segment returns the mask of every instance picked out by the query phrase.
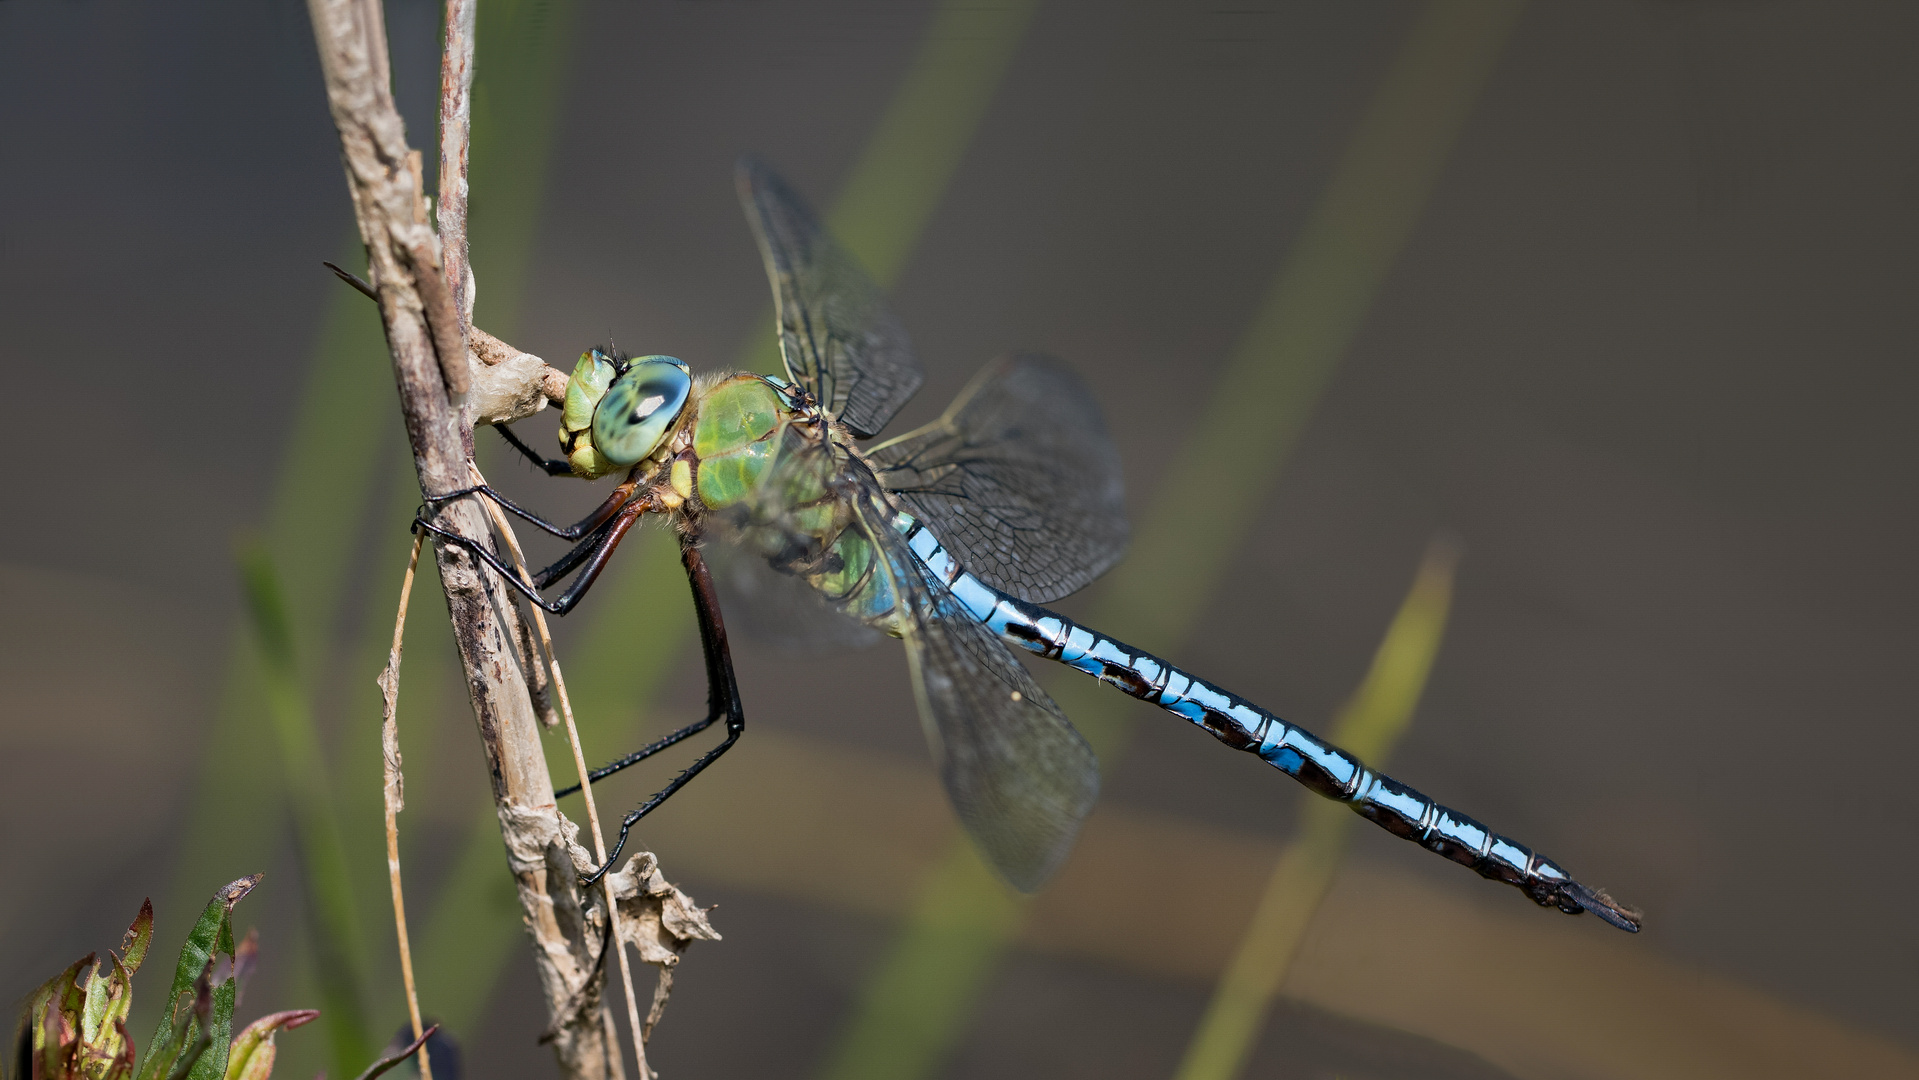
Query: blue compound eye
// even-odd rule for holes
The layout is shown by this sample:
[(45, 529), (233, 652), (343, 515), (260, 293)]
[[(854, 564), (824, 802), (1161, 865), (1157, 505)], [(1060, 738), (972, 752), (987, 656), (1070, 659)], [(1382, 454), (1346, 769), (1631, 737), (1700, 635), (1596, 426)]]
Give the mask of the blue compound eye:
[(611, 384), (593, 412), (592, 443), (601, 456), (616, 466), (632, 466), (654, 453), (680, 414), (691, 392), (691, 379), (684, 366), (671, 357), (641, 357)]

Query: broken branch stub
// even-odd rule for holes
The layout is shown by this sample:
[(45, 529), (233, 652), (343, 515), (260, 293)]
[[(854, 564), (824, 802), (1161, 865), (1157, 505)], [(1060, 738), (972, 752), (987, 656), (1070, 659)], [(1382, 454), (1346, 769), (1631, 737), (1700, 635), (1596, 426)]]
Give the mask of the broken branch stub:
[(474, 425), (509, 423), (541, 411), (549, 403), (563, 405), (567, 376), (535, 355), (521, 351), (476, 327), (470, 330), (469, 343), (474, 361), (472, 389), (467, 399)]

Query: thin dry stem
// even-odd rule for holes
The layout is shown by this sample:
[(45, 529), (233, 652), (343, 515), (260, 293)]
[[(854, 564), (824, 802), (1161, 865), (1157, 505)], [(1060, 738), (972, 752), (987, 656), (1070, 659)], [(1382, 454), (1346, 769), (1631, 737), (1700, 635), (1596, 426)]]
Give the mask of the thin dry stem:
[(442, 57), (440, 111), (440, 167), (436, 223), (442, 247), (445, 274), (461, 324), (471, 331), (474, 294), (467, 239), (468, 172), (474, 48), (477, 0), (446, 0), (444, 10), (445, 42)]
[[(529, 606), (558, 699), (571, 751), (578, 775), (597, 862), (604, 867), (608, 857), (586, 763), (566, 688), (553, 646), (544, 611), (536, 605)], [(617, 899), (614, 893), (610, 874), (604, 874), (600, 882), (607, 907), (610, 935), (609, 946), (617, 950), (638, 1072), (640, 1080), (650, 1080), (652, 1075), (644, 1049), (645, 1038), (657, 1018), (658, 1004), (644, 1025), (640, 1018), (629, 959), (621, 932)], [(533, 587), (533, 580), (514, 532), (501, 509), (489, 500), (485, 505), (495, 528), (509, 550), (515, 569), (529, 588)], [(476, 466), (470, 466), (475, 484), (485, 484), (485, 479)]]
[[(425, 1030), (419, 1005), (411, 955), (402, 884), (398, 841), (397, 818), (404, 805), (402, 762), (397, 730), (397, 700), (405, 620), (424, 536), (416, 535), (413, 542), (397, 608), (395, 625), (387, 666), (377, 680), (383, 695), (382, 743), (384, 764), (384, 794), (386, 837), (389, 875), (402, 976), (415, 1041), (423, 1040)], [(422, 1044), (418, 1051), (422, 1080), (432, 1080), (432, 1072), (426, 1049)]]

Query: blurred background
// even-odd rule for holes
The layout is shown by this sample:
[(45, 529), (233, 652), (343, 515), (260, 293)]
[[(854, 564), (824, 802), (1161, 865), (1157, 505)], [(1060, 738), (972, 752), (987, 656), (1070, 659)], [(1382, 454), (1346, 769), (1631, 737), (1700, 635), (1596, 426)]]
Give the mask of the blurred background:
[[(1645, 909), (1640, 936), (1554, 913), (1375, 829), (1329, 829), (1290, 780), (1158, 711), (1053, 670), (1039, 674), (1102, 752), (1106, 788), (1080, 848), (1050, 890), (1020, 903), (983, 875), (954, 827), (922, 743), (898, 646), (800, 656), (746, 638), (735, 646), (750, 731), (736, 750), (638, 831), (726, 937), (688, 952), (651, 1054), (667, 1076), (1304, 1078), (1919, 1075), (1919, 934), (1904, 785), (1919, 736), (1915, 243), (1919, 238), (1919, 6), (1842, 0), (1175, 2), (1140, 0), (481, 0), (472, 203), (479, 325), (563, 368), (593, 343), (684, 357), (698, 370), (771, 366), (770, 298), (729, 172), (748, 150), (774, 161), (890, 290), (928, 374), (896, 431), (933, 417), (985, 359), (1015, 347), (1061, 354), (1093, 383), (1123, 452), (1136, 544), (1122, 568), (1060, 607), (1323, 734), (1339, 733), (1401, 778)], [(235, 922), (260, 928), (263, 962), (238, 1017), (315, 1005), (323, 1023), (282, 1037), (282, 1076), (352, 1075), (403, 1021), (381, 842), (377, 690), (417, 495), (375, 310), (318, 265), (363, 266), (303, 4), (0, 1), (0, 349), (14, 393), (0, 482), (0, 987), (16, 996), (119, 933), (151, 894), (166, 957), (217, 885), (266, 870)], [(400, 698), (408, 800), (401, 828), (422, 1005), (460, 1040), (469, 1077), (550, 1074), (542, 1011), (436, 583), (416, 589)], [(649, 528), (557, 633), (589, 760), (605, 760), (703, 712), (704, 684), (673, 544)], [(439, 5), (387, 0), (398, 99), (431, 163)], [(284, 594), (296, 661), (294, 705), (275, 709), (236, 566), (242, 551), (270, 566)], [(481, 431), (480, 463), (503, 488), (562, 519), (599, 500), (585, 484), (541, 477)], [(603, 784), (602, 814), (638, 803), (679, 760)], [(164, 973), (145, 975), (133, 1034), (150, 1031)], [(552, 446), (551, 410), (518, 426), (536, 447)]]

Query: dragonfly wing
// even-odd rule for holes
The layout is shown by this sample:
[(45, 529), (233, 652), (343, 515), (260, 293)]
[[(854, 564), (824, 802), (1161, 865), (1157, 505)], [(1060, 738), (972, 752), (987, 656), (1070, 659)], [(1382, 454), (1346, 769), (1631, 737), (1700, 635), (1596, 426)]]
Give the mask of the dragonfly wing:
[(730, 626), (739, 628), (746, 636), (796, 655), (817, 655), (870, 646), (881, 638), (880, 632), (834, 609), (820, 592), (798, 577), (774, 569), (762, 555), (744, 550), (736, 543), (718, 543), (708, 549), (707, 560)]
[(1123, 553), (1127, 535), (1119, 457), (1090, 389), (1062, 360), (1038, 354), (1014, 354), (991, 361), (938, 421), (876, 447), (869, 454), (883, 484), (960, 556), (967, 569), (996, 588), (1032, 602), (1046, 603), (1079, 590), (1112, 566)]
[(851, 256), (835, 242), (810, 209), (767, 164), (751, 157), (742, 159), (735, 173), (740, 197), (759, 244), (776, 301), (783, 358), (790, 379), (807, 388), (828, 412), (862, 438), (877, 434), (918, 388), (923, 378), (904, 329), (887, 306), (879, 290)]
[(959, 817), (990, 862), (1016, 889), (1036, 891), (1064, 861), (1098, 793), (1099, 775), (1094, 753), (1052, 700), (990, 629), (974, 619), (912, 553), (896, 531), (883, 525), (866, 526), (889, 556), (880, 563), (890, 571), (916, 695), (926, 733), (944, 784)]

